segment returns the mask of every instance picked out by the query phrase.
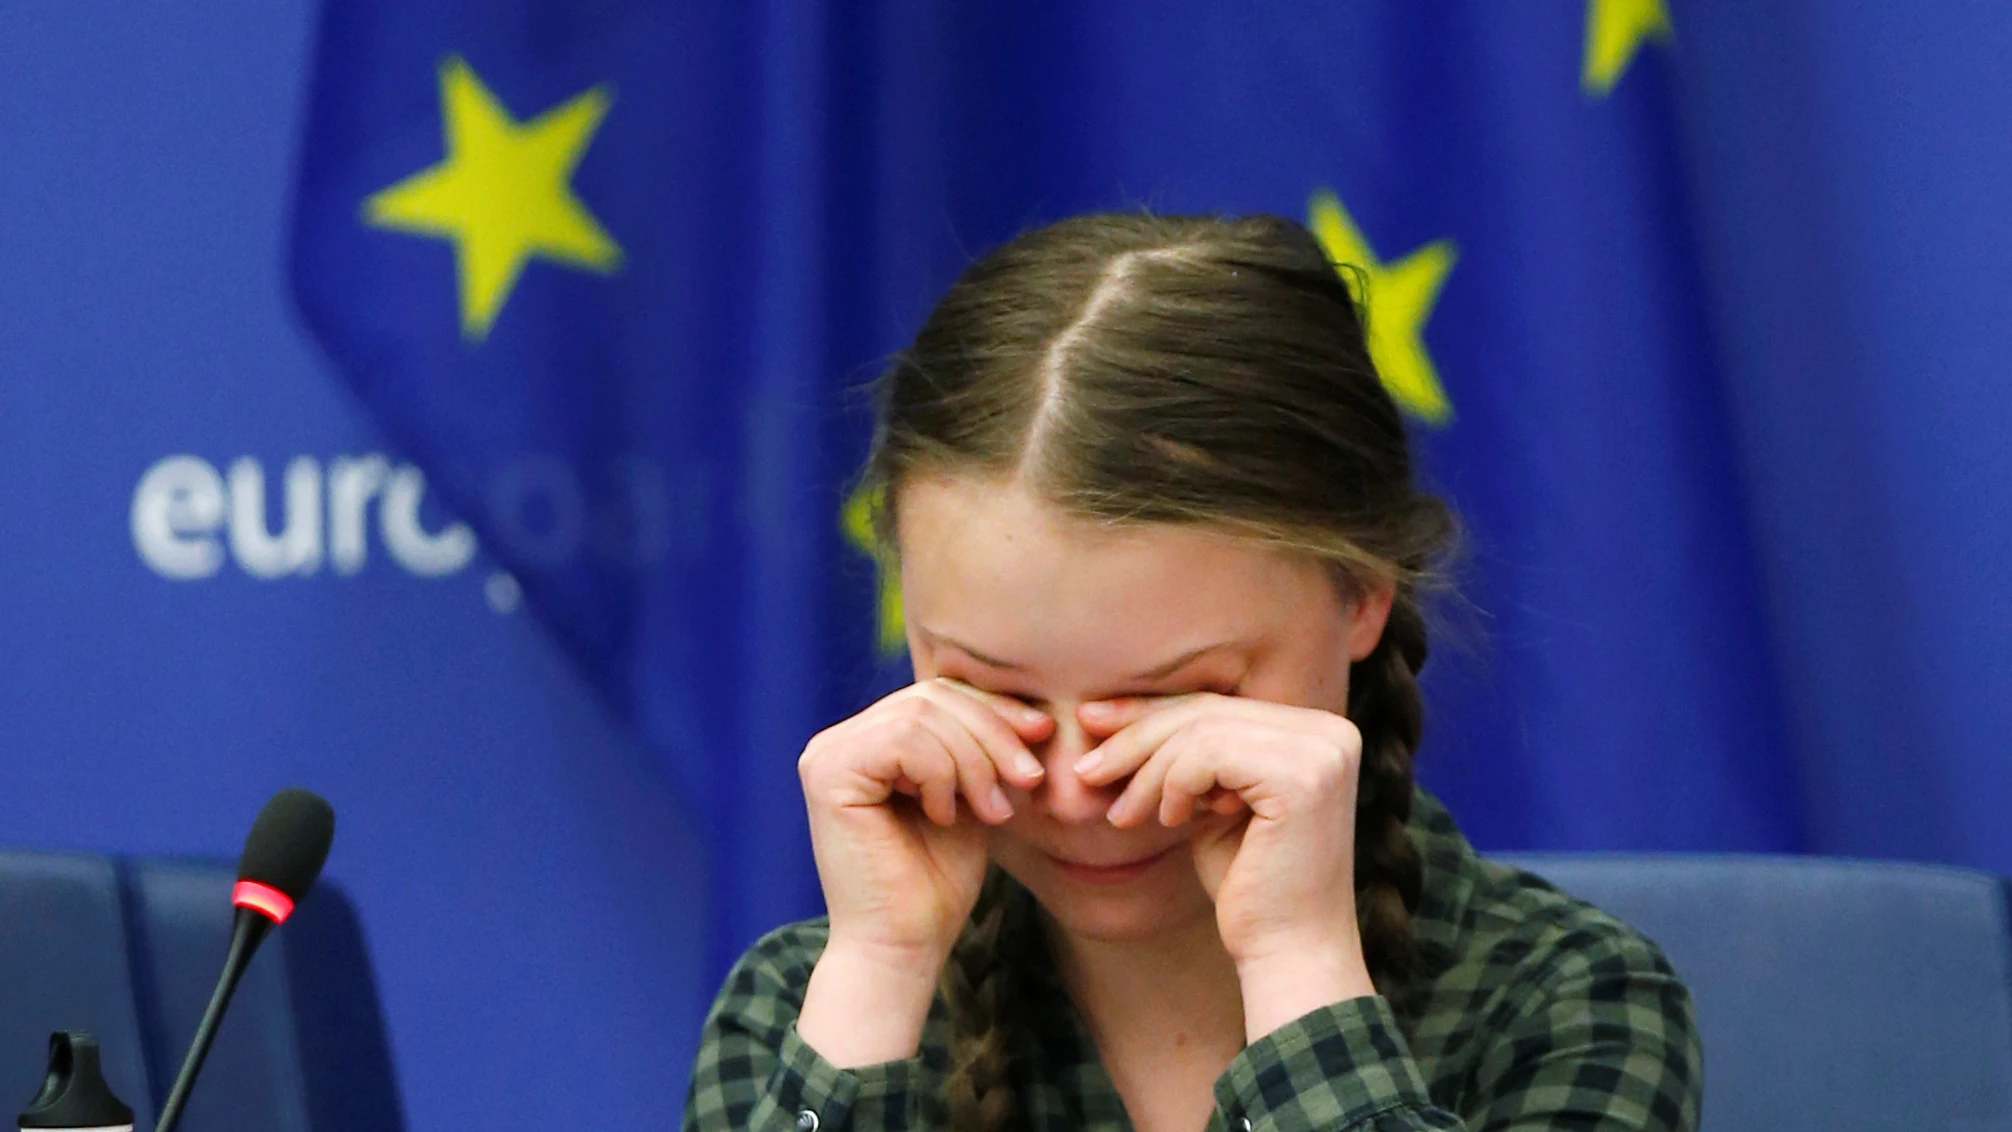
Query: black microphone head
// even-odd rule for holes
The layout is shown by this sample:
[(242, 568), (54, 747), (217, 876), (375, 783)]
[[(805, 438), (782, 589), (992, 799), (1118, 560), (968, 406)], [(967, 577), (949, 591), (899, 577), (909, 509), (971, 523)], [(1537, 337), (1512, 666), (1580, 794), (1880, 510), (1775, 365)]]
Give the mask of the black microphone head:
[(291, 786), (273, 795), (258, 813), (247, 836), (239, 864), (238, 879), (264, 885), (285, 895), (291, 901), (298, 902), (311, 888), (322, 869), (331, 846), (335, 822), (332, 806), (317, 793)]

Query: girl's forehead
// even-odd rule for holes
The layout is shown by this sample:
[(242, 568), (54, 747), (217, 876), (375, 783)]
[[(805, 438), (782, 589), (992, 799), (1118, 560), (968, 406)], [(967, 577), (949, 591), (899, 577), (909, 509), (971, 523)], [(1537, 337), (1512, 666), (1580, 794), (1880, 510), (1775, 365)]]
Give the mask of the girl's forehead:
[(1187, 651), (1227, 642), (1258, 648), (1300, 632), (1339, 602), (1330, 575), (1319, 564), (1202, 528), (1170, 524), (1104, 524), (1069, 515), (1017, 482), (971, 478), (920, 481), (903, 487), (898, 510), (904, 606), (930, 645), (951, 645), (974, 656), (1026, 667), (1094, 667), (1100, 674), (1145, 672)]

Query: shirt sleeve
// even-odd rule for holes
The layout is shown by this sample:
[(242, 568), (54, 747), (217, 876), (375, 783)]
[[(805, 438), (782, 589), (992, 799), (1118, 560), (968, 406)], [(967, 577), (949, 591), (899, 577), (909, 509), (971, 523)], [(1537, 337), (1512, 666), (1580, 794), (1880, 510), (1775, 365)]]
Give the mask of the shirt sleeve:
[(1416, 1129), (1464, 1129), (1459, 1119), (1435, 1106), (1387, 1002), (1379, 996), (1344, 1001), (1306, 1014), (1247, 1046), (1216, 1081), (1215, 1092), (1227, 1126), (1233, 1132), (1397, 1132)]
[(692, 1074), (683, 1123), (684, 1132), (901, 1132), (922, 1127), (918, 1109), (922, 1067), (920, 1058), (850, 1069), (836, 1068), (802, 1040), (795, 1029), (805, 985), (822, 941), (807, 943), (783, 930), (756, 944), (733, 968), (707, 1019)]
[(1476, 1129), (1524, 1132), (1567, 1127), (1605, 1132), (1689, 1132), (1698, 1126), (1702, 1087), (1702, 1055), (1689, 993), (1659, 949), (1631, 931), (1581, 924), (1559, 943), (1532, 993), (1525, 996), (1505, 1030), (1492, 1039), (1477, 1071), (1477, 1111), (1469, 1116)]
[(1660, 952), (1632, 932), (1587, 930), (1561, 940), (1542, 972), (1485, 1014), (1490, 1030), (1473, 1038), (1488, 1045), (1458, 1114), (1435, 1105), (1388, 1004), (1380, 997), (1349, 1000), (1307, 1014), (1246, 1048), (1216, 1083), (1217, 1100), (1231, 1132), (1285, 1132), (1410, 1132), (1429, 1129), (1468, 1132), (1538, 1132), (1567, 1129), (1589, 1132), (1693, 1132), (1699, 1119), (1701, 1057), (1688, 993)]

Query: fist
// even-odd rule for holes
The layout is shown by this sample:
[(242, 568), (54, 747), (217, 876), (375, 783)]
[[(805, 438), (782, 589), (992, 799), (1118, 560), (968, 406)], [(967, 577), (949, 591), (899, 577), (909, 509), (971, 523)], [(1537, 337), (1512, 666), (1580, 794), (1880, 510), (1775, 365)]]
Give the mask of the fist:
[(828, 948), (871, 955), (879, 963), (940, 969), (974, 904), (986, 869), (985, 826), (1006, 822), (1013, 811), (1001, 784), (1029, 790), (1041, 781), (1045, 770), (1028, 747), (1052, 735), (1054, 720), (1024, 703), (939, 677), (902, 689), (814, 737), (798, 760), (813, 848), (832, 927)]

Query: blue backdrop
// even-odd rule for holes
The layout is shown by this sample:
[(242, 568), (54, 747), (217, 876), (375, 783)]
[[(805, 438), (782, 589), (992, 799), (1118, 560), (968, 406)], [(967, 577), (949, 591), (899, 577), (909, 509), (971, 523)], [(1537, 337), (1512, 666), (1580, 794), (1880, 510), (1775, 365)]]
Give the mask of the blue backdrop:
[(553, 1126), (589, 1081), (616, 1124), (673, 1120), (696, 1026), (723, 959), (759, 930), (816, 909), (792, 761), (806, 736), (900, 676), (880, 647), (893, 614), (846, 517), (866, 422), (856, 390), (972, 254), (1029, 224), (1094, 207), (1281, 212), (1304, 219), (1365, 274), (1377, 359), (1412, 418), (1428, 471), (1467, 518), (1473, 548), (1431, 668), (1424, 774), (1484, 847), (1772, 849), (1937, 859), (2011, 872), (2012, 634), (2011, 402), (1998, 356), (2012, 346), (2012, 145), (2012, 12), (1999, 5), (1619, 0), (1269, 5), (678, 3), (231, 2), (193, 11), (71, 4), (0, 9), (0, 534), (0, 841), (228, 855), (264, 794), (291, 781), (326, 791), (343, 816), (331, 870), (356, 892), (372, 938), (413, 1128)]

